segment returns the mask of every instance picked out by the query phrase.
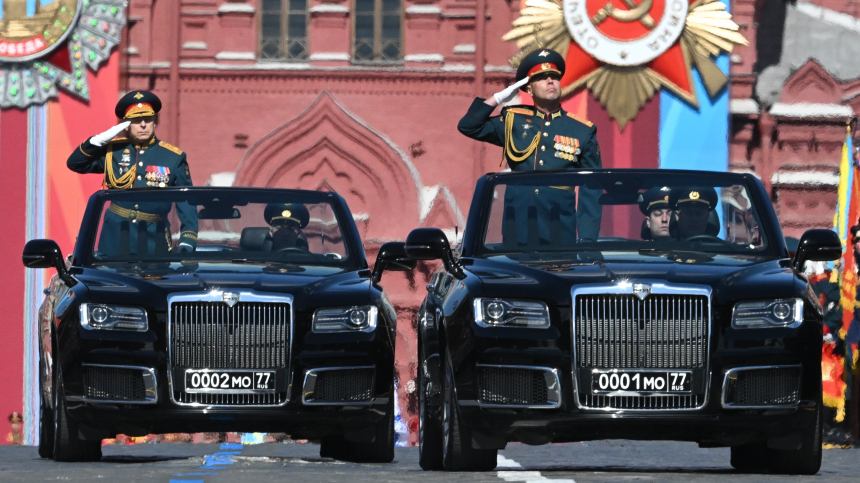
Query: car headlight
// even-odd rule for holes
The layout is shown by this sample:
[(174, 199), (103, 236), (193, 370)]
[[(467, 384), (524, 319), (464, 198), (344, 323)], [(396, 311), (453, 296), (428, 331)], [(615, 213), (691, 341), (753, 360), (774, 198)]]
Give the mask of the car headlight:
[(798, 298), (785, 299), (737, 303), (734, 308), (732, 319), (732, 328), (754, 328), (783, 327), (792, 328), (797, 327), (803, 322), (803, 300)]
[(134, 307), (99, 304), (84, 303), (80, 305), (80, 319), (82, 327), (88, 330), (111, 330), (148, 331), (148, 320), (146, 310), (140, 307)]
[(313, 316), (312, 331), (319, 333), (342, 332), (372, 332), (377, 326), (377, 306), (353, 306), (355, 307), (325, 308), (316, 310)]
[(475, 322), (482, 327), (496, 327), (500, 326), (511, 327), (546, 328), (550, 326), (550, 320), (548, 308), (545, 303), (536, 301), (513, 300), (482, 298), (476, 298), (474, 302)]

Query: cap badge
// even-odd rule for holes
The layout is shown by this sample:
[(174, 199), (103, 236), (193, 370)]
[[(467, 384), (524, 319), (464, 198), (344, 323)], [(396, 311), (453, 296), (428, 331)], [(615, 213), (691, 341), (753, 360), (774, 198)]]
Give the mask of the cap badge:
[(284, 217), (289, 218), (291, 217), (291, 211), (287, 210), (284, 210), (282, 213), (283, 218)]
[(691, 191), (689, 197), (690, 195), (690, 199), (694, 200), (699, 199), (700, 195), (697, 191)]
[(137, 92), (133, 97), (136, 99), (140, 99), (144, 97), (144, 95), (139, 92)]
[(549, 55), (549, 52), (545, 50), (544, 50), (537, 56), (544, 57), (545, 57)]

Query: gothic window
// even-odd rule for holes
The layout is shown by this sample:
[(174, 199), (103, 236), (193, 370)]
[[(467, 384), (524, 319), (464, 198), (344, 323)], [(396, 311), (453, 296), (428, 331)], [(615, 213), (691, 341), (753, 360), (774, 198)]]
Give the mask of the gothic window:
[(260, 59), (265, 60), (285, 60), (289, 61), (304, 60), (308, 59), (308, 0), (261, 0), (262, 6), (260, 32)]
[(353, 17), (354, 21), (353, 30), (353, 61), (357, 63), (374, 63), (397, 62), (402, 60), (402, 0), (354, 0)]

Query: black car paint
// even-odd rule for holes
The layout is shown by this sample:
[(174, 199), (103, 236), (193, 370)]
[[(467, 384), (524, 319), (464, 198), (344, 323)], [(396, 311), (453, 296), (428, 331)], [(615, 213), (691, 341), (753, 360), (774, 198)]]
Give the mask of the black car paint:
[[(87, 248), (93, 245), (105, 192), (90, 197), (69, 269), (74, 283), (70, 284), (54, 275), (40, 310), (41, 341), (40, 345), (43, 401), (52, 406), (52, 377), (60, 372), (66, 398), (83, 395), (81, 363), (120, 364), (155, 368), (157, 376), (158, 404), (97, 404), (67, 400), (68, 416), (78, 422), (80, 431), (90, 439), (113, 437), (117, 433), (136, 435), (171, 432), (235, 431), (285, 432), (296, 438), (318, 439), (329, 434), (352, 434), (360, 441), (368, 427), (383, 419), (387, 402), (392, 396), (396, 320), (380, 286), (371, 282), (367, 261), (357, 230), (343, 198), (333, 193), (312, 193), (306, 196), (323, 198), (335, 207), (352, 265), (338, 269), (298, 269), (273, 263), (241, 264), (200, 262), (171, 268), (100, 263)], [(171, 402), (167, 373), (167, 298), (169, 294), (204, 292), (213, 287), (293, 295), (294, 326), (288, 377), (279, 386), (292, 385), (288, 402), (280, 407), (183, 407)], [(376, 366), (375, 385), (371, 394), (380, 403), (363, 406), (305, 406), (301, 402), (303, 373), (307, 370), (324, 366)], [(143, 306), (150, 322), (146, 332), (90, 331), (81, 326), (77, 307), (83, 302)], [(311, 318), (316, 307), (374, 305), (378, 308), (378, 327), (373, 332), (322, 334), (311, 332)], [(111, 193), (116, 200), (124, 193)]]
[[(820, 400), (820, 356), (822, 336), (822, 309), (804, 277), (793, 270), (779, 227), (768, 223), (761, 226), (772, 248), (773, 255), (746, 258), (740, 266), (700, 263), (687, 264), (668, 260), (659, 264), (601, 262), (591, 263), (574, 262), (548, 270), (541, 266), (499, 261), (482, 250), (484, 222), (489, 213), (495, 176), (522, 177), (523, 183), (553, 174), (529, 173), (521, 175), (488, 174), (477, 181), (458, 262), (466, 272), (463, 279), (443, 267), (435, 274), (417, 316), (421, 362), (428, 404), (440, 405), (445, 363), (452, 369), (457, 400), (478, 400), (476, 364), (483, 362), (532, 365), (558, 368), (562, 387), (562, 404), (556, 409), (505, 409), (460, 405), (464, 423), (472, 429), (473, 447), (502, 449), (509, 440), (533, 444), (598, 439), (663, 439), (697, 441), (701, 446), (734, 446), (765, 438), (772, 447), (794, 447), (793, 433), (815, 421), (814, 405)], [(706, 406), (699, 410), (669, 410), (658, 414), (625, 410), (601, 411), (579, 409), (575, 403), (572, 379), (571, 288), (577, 285), (646, 279), (707, 286), (712, 290), (711, 301), (712, 330), (708, 350), (710, 354), (706, 380), (710, 391)], [(797, 407), (760, 410), (726, 410), (721, 407), (720, 393), (724, 368), (763, 364), (801, 364), (803, 368), (801, 400)], [(508, 298), (545, 301), (550, 309), (551, 327), (547, 329), (505, 328), (480, 328), (475, 322), (471, 302), (477, 297)], [(732, 329), (731, 314), (736, 301), (797, 297), (804, 300), (804, 321), (798, 328)], [(743, 175), (766, 219), (778, 219), (762, 184), (751, 175)], [(712, 173), (715, 177), (735, 176)]]

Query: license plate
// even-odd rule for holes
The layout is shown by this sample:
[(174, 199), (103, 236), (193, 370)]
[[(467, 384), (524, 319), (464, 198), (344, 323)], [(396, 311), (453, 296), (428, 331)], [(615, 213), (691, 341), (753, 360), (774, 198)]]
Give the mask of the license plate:
[(275, 392), (275, 371), (269, 371), (200, 370), (186, 370), (185, 375), (185, 390), (190, 393), (201, 392), (236, 393), (265, 392)]
[(633, 392), (664, 393), (691, 393), (692, 381), (692, 371), (644, 371), (620, 369), (611, 370), (593, 370), (592, 375), (592, 389), (594, 393)]

